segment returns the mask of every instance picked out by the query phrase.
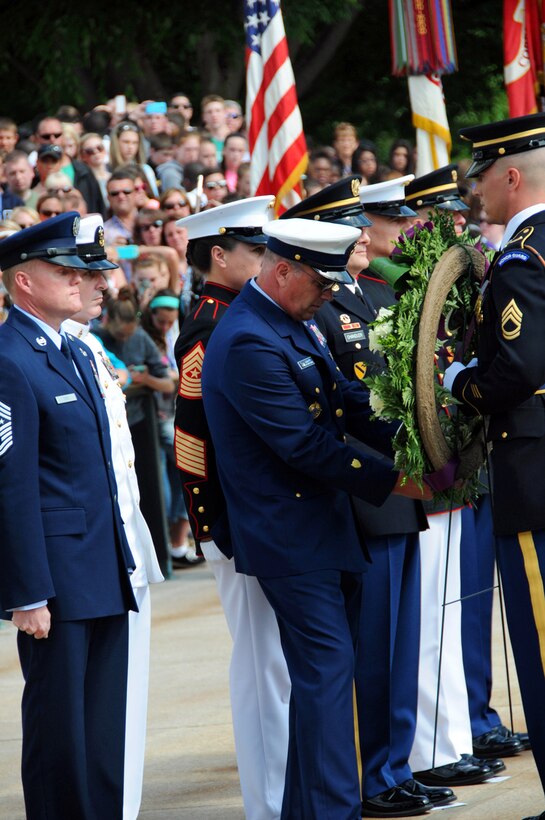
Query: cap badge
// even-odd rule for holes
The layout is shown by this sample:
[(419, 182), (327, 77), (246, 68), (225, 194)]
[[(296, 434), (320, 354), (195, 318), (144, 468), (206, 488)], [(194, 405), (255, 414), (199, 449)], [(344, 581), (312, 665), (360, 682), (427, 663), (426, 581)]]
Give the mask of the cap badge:
[(456, 168), (451, 171), (452, 182), (457, 182), (458, 176)]
[(36, 343), (41, 346), (46, 346), (47, 344), (47, 340), (42, 336), (36, 338)]
[(105, 244), (104, 230), (102, 226), (99, 226), (97, 230), (97, 241), (100, 246), (104, 248)]
[(76, 218), (75, 216), (72, 226), (72, 231), (74, 236), (77, 236), (79, 232), (80, 226), (80, 218), (78, 215)]
[(361, 185), (360, 181), (357, 179), (355, 179), (351, 181), (351, 191), (354, 197), (360, 196), (359, 195)]

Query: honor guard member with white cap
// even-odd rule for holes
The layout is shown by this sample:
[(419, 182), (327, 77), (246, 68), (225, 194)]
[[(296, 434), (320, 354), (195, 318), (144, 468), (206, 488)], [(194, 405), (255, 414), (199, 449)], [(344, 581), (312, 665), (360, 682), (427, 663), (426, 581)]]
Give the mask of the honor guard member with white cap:
[(368, 303), (375, 316), (381, 307), (391, 305), (395, 300), (395, 295), (390, 285), (385, 282), (380, 273), (379, 263), (382, 258), (388, 258), (399, 236), (411, 226), (416, 212), (405, 204), (405, 193), (407, 184), (414, 179), (414, 175), (410, 174), (399, 178), (361, 187), (359, 194), (360, 202), (371, 222), (369, 233), (371, 241), (367, 248), (367, 255), (370, 262), (369, 267), (358, 274), (358, 281)]
[(392, 469), (392, 462), (368, 458), (344, 441), (346, 431), (377, 443), (390, 452), (392, 426), (370, 421), (368, 393), (359, 383), (349, 383), (337, 368), (313, 317), (322, 304), (331, 299), (334, 283), (351, 281), (345, 267), (361, 229), (346, 225), (320, 224), (310, 220), (293, 219), (268, 222), (263, 229), (269, 238), (259, 277), (247, 283), (211, 337), (203, 367), (203, 395), (226, 502), (237, 572), (257, 578), (276, 613), (292, 685), (289, 751), (281, 818), (309, 817), (354, 820), (362, 815), (355, 747), (353, 702), (354, 648), (359, 620), (361, 575), (366, 563), (354, 522), (349, 492), (380, 505), (392, 491), (421, 495), (411, 481), (401, 488), (402, 477)]
[(141, 803), (145, 750), (149, 672), (149, 660), (151, 616), (149, 583), (156, 583), (163, 580), (150, 531), (139, 506), (139, 489), (134, 467), (135, 455), (126, 413), (125, 398), (117, 373), (99, 339), (90, 332), (90, 321), (100, 316), (104, 291), (108, 288), (106, 277), (108, 272), (118, 266), (108, 261), (105, 251), (103, 220), (99, 213), (81, 217), (80, 228), (76, 240), (79, 255), (89, 268), (82, 273), (82, 280), (79, 287), (82, 307), (79, 312), (62, 323), (62, 329), (71, 339), (84, 341), (93, 353), (98, 378), (108, 417), (112, 451), (112, 462), (118, 490), (118, 500), (126, 537), (136, 565), (131, 577), (131, 583), (138, 606), (138, 612), (129, 612), (129, 658), (127, 686), (123, 820), (136, 820)]
[(61, 331), (61, 322), (81, 309), (80, 281), (88, 265), (78, 255), (76, 240), (80, 215), (72, 211), (24, 230), (0, 242), (0, 262), (4, 283), (14, 304), (0, 330), (0, 549), (0, 603), (18, 629), (18, 650), (25, 682), (22, 707), (23, 731), (22, 775), (27, 819), (38, 820), (53, 816), (56, 820), (122, 818), (128, 626), (127, 610), (137, 609), (128, 572), (134, 568), (119, 509), (106, 412), (98, 385), (98, 376), (91, 351), (80, 341), (70, 341)]
[(459, 135), (472, 143), (473, 162), (465, 176), (475, 179), (475, 191), (491, 222), (507, 225), (501, 247), (483, 282), (475, 310), (478, 339), (478, 365), (468, 368), (457, 362), (446, 371), (444, 384), (461, 403), (465, 412), (487, 417), (486, 435), (491, 447), (493, 520), (508, 623), (530, 741), (541, 781), (545, 787), (545, 663), (545, 483), (542, 476), (545, 463), (545, 321), (545, 114), (541, 113), (463, 129)]
[[(420, 533), (421, 612), (425, 614), (420, 621), (418, 688), (418, 702), (415, 737), (409, 761), (417, 780), (429, 786), (445, 787), (469, 785), (481, 782), (498, 770), (506, 768), (501, 760), (482, 762), (472, 757), (472, 742), (467, 689), (465, 684), (461, 630), (460, 555), (462, 508), (451, 510), (449, 504), (434, 502), (425, 505), (429, 527)], [(467, 208), (460, 198), (456, 183), (456, 166), (447, 167), (409, 181), (405, 189), (405, 204), (417, 211), (417, 219), (410, 221), (423, 223), (429, 219), (435, 208), (445, 209), (453, 214), (453, 226), (460, 234), (466, 221), (461, 211)], [(447, 600), (454, 602), (444, 609), (445, 576), (448, 580)], [(379, 266), (379, 260), (371, 264)]]
[[(429, 788), (414, 781), (408, 762), (416, 723), (420, 604), (420, 572), (418, 531), (427, 527), (426, 518), (420, 502), (391, 495), (379, 509), (359, 498), (352, 499), (354, 513), (362, 542), (369, 552), (371, 562), (363, 576), (361, 615), (355, 677), (362, 777), (362, 816), (394, 817), (426, 813), (434, 805), (452, 802), (455, 798), (449, 788)], [(368, 326), (376, 317), (364, 299), (368, 280), (357, 276), (368, 269), (369, 221), (364, 213), (360, 200), (361, 177), (353, 176), (339, 180), (285, 212), (280, 219), (300, 217), (322, 223), (351, 224), (360, 228), (361, 234), (346, 267), (352, 282), (332, 286), (332, 299), (323, 305), (314, 318), (324, 336), (335, 361), (348, 380), (353, 381), (384, 370), (384, 357), (369, 350)], [(383, 200), (399, 197), (399, 185), (397, 180), (379, 187)], [(350, 443), (367, 454), (380, 458), (380, 454), (351, 438)]]
[[(491, 762), (491, 758), (514, 755), (529, 747), (527, 735), (512, 732), (503, 725), (498, 714), (489, 704), (492, 687), (491, 645), (492, 641), (492, 609), (495, 566), (495, 551), (489, 493), (485, 490), (479, 497), (477, 503), (463, 508), (461, 514), (460, 564), (462, 611), (462, 648), (469, 707), (473, 752), (476, 757)], [(457, 235), (461, 235), (467, 222), (464, 212), (470, 209), (460, 195), (458, 184), (458, 167), (453, 163), (416, 179), (406, 187), (406, 202), (417, 210), (422, 220), (433, 218), (434, 209), (447, 211), (451, 214)], [(481, 481), (483, 491), (488, 485), (488, 478), (483, 474)]]
[(175, 452), (193, 533), (199, 550), (204, 554), (215, 576), (219, 594), (233, 642), (230, 670), (230, 691), (236, 753), (246, 817), (250, 820), (273, 820), (280, 816), (287, 752), (290, 681), (282, 651), (275, 615), (256, 579), (236, 573), (223, 494), (217, 473), (215, 453), (202, 401), (201, 372), (210, 337), (247, 280), (259, 272), (266, 240), (262, 226), (273, 217), (274, 197), (265, 196), (245, 199), (178, 220), (187, 231), (192, 265), (206, 276), (206, 283), (199, 302), (184, 320), (175, 348), (180, 374), (175, 417)]

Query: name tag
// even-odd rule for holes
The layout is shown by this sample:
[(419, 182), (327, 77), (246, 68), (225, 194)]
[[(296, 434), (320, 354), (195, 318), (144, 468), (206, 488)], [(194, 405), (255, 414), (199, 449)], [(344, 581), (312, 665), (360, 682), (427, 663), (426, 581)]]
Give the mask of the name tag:
[(365, 339), (365, 333), (362, 329), (358, 331), (354, 331), (343, 334), (346, 342), (353, 342)]
[(71, 402), (77, 401), (77, 397), (75, 393), (70, 393), (64, 395), (56, 396), (55, 401), (59, 404), (63, 404)]
[(309, 367), (314, 366), (314, 362), (311, 356), (297, 362), (298, 365), (301, 370), (307, 369)]

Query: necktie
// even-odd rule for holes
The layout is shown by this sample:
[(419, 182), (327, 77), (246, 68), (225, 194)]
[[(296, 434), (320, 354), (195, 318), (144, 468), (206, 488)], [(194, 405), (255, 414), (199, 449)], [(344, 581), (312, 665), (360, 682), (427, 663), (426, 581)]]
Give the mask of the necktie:
[(61, 336), (61, 349), (60, 347), (61, 352), (65, 357), (69, 361), (73, 361), (71, 352), (66, 337)]

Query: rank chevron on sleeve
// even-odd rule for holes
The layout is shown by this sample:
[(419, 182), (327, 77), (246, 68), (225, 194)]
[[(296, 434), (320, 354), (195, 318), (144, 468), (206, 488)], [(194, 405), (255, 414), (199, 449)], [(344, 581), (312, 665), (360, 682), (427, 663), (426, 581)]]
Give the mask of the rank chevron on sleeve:
[(0, 457), (4, 455), (13, 444), (12, 423), (11, 408), (7, 405), (1, 402), (0, 403)]

